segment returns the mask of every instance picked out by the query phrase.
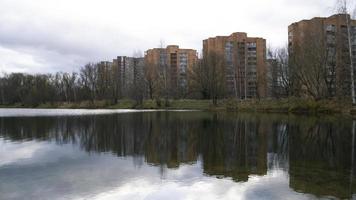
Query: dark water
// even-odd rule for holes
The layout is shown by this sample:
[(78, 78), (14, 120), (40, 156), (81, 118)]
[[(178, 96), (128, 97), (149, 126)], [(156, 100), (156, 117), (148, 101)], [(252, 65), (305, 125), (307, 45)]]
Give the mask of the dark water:
[[(93, 111), (88, 112), (66, 110), (62, 111), (36, 110), (0, 110), (0, 177), (0, 199), (162, 199), (321, 199), (352, 199), (356, 190), (355, 167), (355, 137), (352, 133), (352, 120), (344, 117), (311, 117), (279, 115), (219, 114), (203, 112), (128, 112), (120, 111), (116, 113)], [(54, 116), (58, 112), (61, 116)]]

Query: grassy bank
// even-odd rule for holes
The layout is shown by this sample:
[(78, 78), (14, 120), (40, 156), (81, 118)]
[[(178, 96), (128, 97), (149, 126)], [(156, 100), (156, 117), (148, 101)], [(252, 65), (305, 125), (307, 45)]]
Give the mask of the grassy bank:
[[(292, 113), (315, 114), (321, 114), (319, 113), (328, 114), (341, 113), (348, 114), (352, 113), (352, 105), (350, 101), (332, 100), (325, 100), (317, 101), (294, 98), (287, 98), (289, 99), (271, 100), (246, 100), (242, 101), (234, 100), (220, 100), (217, 105), (213, 105), (211, 100), (190, 100), (186, 99), (180, 100), (170, 100), (167, 102), (163, 100), (145, 100), (141, 105), (132, 100), (121, 100), (116, 104), (112, 104), (108, 101), (98, 101), (92, 102), (86, 101), (74, 103), (51, 103), (41, 104), (31, 108), (63, 108), (76, 109), (81, 108), (92, 109), (96, 109), (100, 108), (105, 109), (190, 109), (199, 110), (220, 111), (243, 112), (252, 112), (275, 113)], [(28, 108), (29, 106), (17, 104), (13, 105), (4, 105), (0, 107), (13, 108)]]
[(303, 99), (295, 98), (287, 98), (289, 99), (269, 100), (252, 100), (236, 102), (237, 101), (229, 101), (226, 103), (226, 107), (228, 110), (232, 110), (244, 112), (252, 112), (275, 113), (284, 113), (307, 114), (351, 114), (352, 106), (351, 102), (339, 100), (321, 100), (319, 101)]
[(0, 105), (1, 108), (48, 108), (71, 109), (181, 109), (186, 110), (190, 109), (199, 110), (211, 110), (218, 107), (222, 109), (219, 104), (219, 107), (212, 105), (211, 100), (170, 100), (166, 103), (163, 99), (161, 100), (144, 100), (141, 105), (132, 100), (126, 99), (122, 99), (124, 100), (119, 100), (117, 104), (113, 104), (109, 101), (96, 101), (92, 102), (88, 101), (76, 102), (61, 102), (41, 104), (35, 106), (31, 106), (19, 104), (4, 105)]

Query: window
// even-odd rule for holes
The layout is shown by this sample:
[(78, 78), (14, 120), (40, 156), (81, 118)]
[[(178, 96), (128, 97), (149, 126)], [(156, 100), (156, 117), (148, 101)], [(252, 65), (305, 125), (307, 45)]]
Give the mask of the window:
[(256, 43), (247, 43), (247, 47), (250, 48), (256, 48)]
[(180, 53), (179, 56), (179, 70), (181, 75), (186, 73), (186, 71), (188, 64), (188, 57), (187, 53)]
[(227, 63), (226, 69), (226, 73), (229, 74), (233, 74), (235, 73), (233, 65), (233, 42), (229, 41), (227, 43), (226, 41), (225, 47), (225, 51), (226, 65)]
[(342, 25), (340, 27), (341, 31), (342, 32), (340, 33), (347, 34), (347, 26), (346, 25)]
[(232, 62), (233, 48), (233, 44), (230, 40), (229, 42), (226, 42), (225, 47), (225, 54), (227, 61), (228, 62)]
[(326, 31), (331, 32), (335, 32), (336, 30), (336, 29), (335, 25), (326, 25)]
[(293, 31), (290, 31), (288, 34), (289, 37), (293, 37)]
[(327, 34), (326, 36), (327, 38), (326, 39), (328, 44), (335, 44), (335, 35)]
[(167, 56), (165, 52), (161, 52), (160, 55), (160, 64), (161, 66), (166, 65)]

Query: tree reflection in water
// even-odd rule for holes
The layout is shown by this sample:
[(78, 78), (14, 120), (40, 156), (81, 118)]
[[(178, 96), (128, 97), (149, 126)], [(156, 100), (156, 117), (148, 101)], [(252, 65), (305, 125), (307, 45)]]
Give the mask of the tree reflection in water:
[(120, 157), (133, 156), (136, 165), (140, 165), (144, 162), (160, 167), (163, 177), (165, 168), (178, 168), (182, 164), (193, 164), (200, 158), (204, 173), (211, 176), (222, 177), (229, 177), (236, 181), (247, 181), (251, 175), (265, 175), (269, 170), (280, 169), (289, 173), (290, 187), (298, 192), (309, 193), (319, 196), (332, 196), (342, 198), (350, 198), (355, 191), (354, 176), (354, 144), (355, 136), (352, 132), (352, 120), (345, 118), (325, 118), (301, 117), (281, 115), (223, 114), (200, 112), (152, 112), (150, 113), (135, 113), (89, 116), (31, 117), (16, 117), (0, 118), (0, 136), (7, 140), (18, 141), (30, 140), (51, 141), (61, 144), (73, 143), (89, 153), (109, 152)]

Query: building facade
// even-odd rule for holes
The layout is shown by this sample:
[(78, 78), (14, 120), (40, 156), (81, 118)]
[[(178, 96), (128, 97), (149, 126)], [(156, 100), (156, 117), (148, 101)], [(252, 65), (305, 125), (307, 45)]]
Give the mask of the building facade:
[[(339, 96), (348, 96), (351, 92), (351, 78), (350, 74), (351, 70), (351, 65), (348, 37), (350, 36), (350, 41), (352, 48), (351, 52), (353, 61), (353, 68), (356, 68), (356, 20), (352, 20), (349, 15), (341, 14), (337, 14), (326, 18), (320, 17), (316, 17), (309, 20), (304, 20), (293, 23), (288, 27), (288, 46), (290, 61), (293, 61), (293, 58), (306, 59), (310, 56), (313, 56), (314, 60), (320, 60), (320, 64), (316, 63), (319, 67), (319, 71), (323, 74), (325, 83), (322, 87), (326, 96), (330, 97)], [(306, 85), (295, 84), (297, 87), (302, 88)], [(298, 71), (298, 69), (293, 70)]]
[(150, 49), (145, 52), (145, 64), (150, 66), (151, 71), (152, 69), (156, 75), (157, 73), (157, 78), (162, 78), (162, 83), (166, 89), (168, 88), (171, 97), (179, 97), (181, 98), (186, 96), (188, 92), (189, 71), (192, 70), (193, 65), (197, 62), (197, 51), (192, 49), (182, 49), (175, 45), (169, 45), (165, 48), (158, 48)]
[(113, 59), (113, 69), (115, 74), (118, 78), (118, 92), (120, 97), (130, 97), (133, 95), (132, 92), (134, 88), (139, 85), (140, 83), (140, 87), (144, 87), (141, 85), (144, 81), (143, 75), (144, 65), (144, 58), (140, 58), (123, 56), (119, 56), (115, 59)]
[(221, 70), (223, 71), (224, 75), (225, 87), (227, 96), (234, 97), (241, 99), (250, 98), (262, 98), (267, 96), (266, 67), (266, 40), (262, 38), (248, 37), (246, 33), (237, 32), (227, 36), (219, 36), (203, 40), (203, 57), (208, 57), (212, 52), (224, 58), (224, 65)]

